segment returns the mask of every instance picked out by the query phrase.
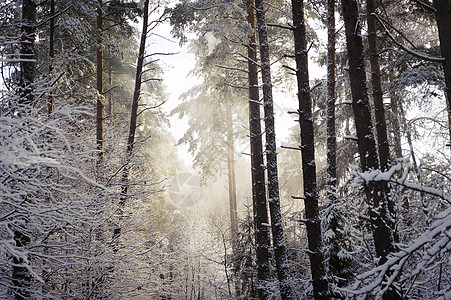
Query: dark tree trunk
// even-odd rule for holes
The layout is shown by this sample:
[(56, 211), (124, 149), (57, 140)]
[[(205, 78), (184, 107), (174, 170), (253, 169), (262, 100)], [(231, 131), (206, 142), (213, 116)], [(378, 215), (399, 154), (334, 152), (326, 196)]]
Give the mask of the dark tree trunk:
[(371, 118), (370, 108), (366, 86), (366, 80), (365, 67), (363, 53), (363, 45), (360, 30), (360, 24), (358, 6), (356, 0), (342, 0), (343, 15), (345, 23), (348, 55), (349, 63), (349, 70), (352, 98), (352, 105), (355, 119), (358, 141), (359, 151), (362, 169), (366, 170), (371, 168), (375, 169), (379, 168), (378, 160)]
[[(21, 58), (20, 65), (19, 94), (19, 104), (23, 107), (19, 107), (19, 112), (29, 113), (31, 105), (34, 99), (33, 90), (33, 86), (35, 75), (35, 47), (36, 5), (35, 1), (29, 0), (23, 0), (22, 7), (22, 27), (21, 34), (20, 57)], [(31, 279), (31, 274), (24, 265), (26, 263), (22, 257), (18, 256), (12, 258), (14, 264), (12, 272), (12, 283), (11, 290), (14, 295), (14, 299), (19, 300), (29, 299), (29, 287)], [(15, 246), (25, 253), (25, 249), (29, 244), (31, 240), (23, 228), (18, 228), (14, 230), (14, 236)], [(25, 217), (24, 224), (28, 222), (27, 216)]]
[(321, 224), (318, 205), (318, 194), (317, 190), (313, 124), (312, 105), (309, 82), (307, 45), (306, 36), (306, 30), (304, 16), (304, 7), (303, 0), (292, 0), (293, 27), (295, 52), (296, 69), (296, 73), (298, 88), (299, 112), (299, 121), (301, 136), (301, 143), (302, 165), (305, 206), (305, 211), (309, 253), (313, 285), (314, 299), (329, 299), (328, 292), (328, 284), (326, 280), (326, 272), (322, 247)]
[(375, 11), (375, 0), (367, 0), (366, 3), (367, 16), (368, 32), (368, 41), (370, 56), (371, 73), (372, 93), (375, 111), (376, 129), (381, 170), (386, 171), (390, 165), (390, 155), (384, 107), (383, 102), (383, 95), (381, 81), (381, 77), (377, 39), (376, 19), (374, 15), (372, 15)]
[[(379, 56), (379, 52), (377, 42), (377, 38), (376, 19), (374, 15), (375, 11), (375, 0), (367, 0), (366, 3), (368, 30), (368, 41), (370, 56), (371, 76), (371, 80), (375, 115), (377, 139), (380, 167), (382, 171), (387, 171), (390, 167), (390, 154), (384, 105), (383, 102), (383, 93), (382, 89)], [(395, 205), (391, 199), (387, 197), (388, 207), (390, 220), (394, 220), (396, 218), (395, 213)], [(398, 236), (395, 230), (395, 226), (393, 221), (391, 221), (390, 226), (393, 231), (394, 242), (398, 242)], [(389, 193), (389, 187), (387, 183), (385, 186), (387, 196)]]
[(254, 0), (247, 0), (246, 4), (248, 15), (248, 22), (250, 26), (254, 31), (249, 38), (248, 52), (249, 90), (249, 116), (250, 138), (251, 164), (252, 189), (255, 239), (257, 270), (257, 291), (259, 299), (268, 299), (269, 295), (262, 285), (270, 279), (269, 250), (270, 245), (269, 234), (266, 224), (268, 224), (268, 218), (265, 181), (262, 139), (259, 90), (258, 86), (257, 53), (256, 35), (255, 31), (256, 27), (255, 17), (253, 8), (254, 4)]
[[(239, 251), (238, 240), (238, 234), (239, 230), (238, 226), (237, 205), (236, 180), (235, 171), (235, 161), (234, 154), (235, 150), (234, 143), (232, 110), (231, 109), (231, 104), (227, 104), (226, 112), (227, 142), (226, 140), (227, 148), (228, 186), (229, 202), (231, 238), (232, 238), (232, 250), (235, 257), (240, 258), (241, 256)], [(235, 288), (235, 294), (237, 299), (239, 299), (241, 292), (241, 286), (239, 273), (240, 269), (236, 267), (235, 280), (234, 278)]]
[(96, 133), (97, 149), (99, 152), (99, 161), (103, 161), (103, 103), (103, 50), (102, 46), (103, 24), (103, 0), (98, 0), (97, 15), (97, 25), (98, 37), (96, 55), (96, 67), (97, 77), (96, 75), (98, 96), (96, 106)]
[(287, 262), (286, 249), (280, 205), (278, 178), (277, 158), (275, 132), (271, 75), (270, 66), (271, 66), (269, 52), (269, 47), (267, 35), (267, 28), (265, 18), (265, 13), (262, 0), (255, 0), (256, 8), (257, 30), (259, 39), (260, 57), (262, 77), (263, 95), (266, 147), (266, 162), (268, 186), (268, 198), (271, 220), (271, 227), (275, 260), (281, 295), (282, 300), (294, 298), (292, 288), (289, 282), (289, 271)]
[(127, 147), (126, 151), (127, 155), (127, 158), (130, 158), (133, 152), (137, 123), (138, 109), (141, 91), (143, 68), (144, 64), (146, 41), (147, 37), (148, 23), (148, 14), (149, 0), (144, 1), (143, 16), (143, 24), (137, 61), (137, 65), (135, 77), (135, 84), (133, 98), (131, 108), (129, 131), (127, 142)]
[[(345, 22), (348, 58), (349, 60), (349, 70), (352, 98), (352, 104), (354, 115), (360, 159), (361, 171), (378, 170), (379, 166), (375, 140), (373, 134), (373, 126), (371, 120), (371, 114), (366, 85), (365, 62), (364, 64), (363, 47), (360, 24), (358, 4), (356, 0), (342, 0), (343, 17)], [(376, 252), (380, 264), (384, 263), (387, 259), (387, 255), (395, 249), (392, 227), (393, 223), (389, 216), (388, 205), (387, 185), (383, 182), (370, 182), (364, 186), (370, 213), (371, 225)], [(399, 294), (391, 287), (384, 295), (384, 299), (400, 299)]]
[[(13, 260), (14, 266), (12, 276), (12, 290), (14, 294), (14, 300), (28, 300), (30, 295), (29, 291), (29, 287), (31, 279), (31, 275), (26, 267), (23, 266), (24, 262), (23, 258), (14, 256)], [(30, 238), (17, 229), (14, 233), (14, 237), (15, 243), (17, 248), (23, 248), (27, 246), (30, 242)]]
[(35, 59), (35, 54), (36, 10), (36, 3), (32, 0), (23, 0), (22, 9), (22, 22), (21, 35), (20, 58), (21, 58), (20, 65), (20, 94), (19, 104), (26, 106), (31, 104), (34, 101), (33, 86), (35, 75), (35, 68), (36, 64)]
[(335, 12), (335, 0), (327, 0), (327, 18), (326, 22), (328, 39), (327, 52), (327, 87), (326, 110), (326, 199), (324, 206), (330, 210), (331, 218), (327, 223), (325, 231), (330, 230), (334, 233), (334, 238), (325, 241), (326, 246), (329, 250), (325, 254), (328, 265), (329, 278), (339, 286), (345, 285), (348, 279), (346, 275), (344, 276), (346, 261), (338, 254), (342, 248), (342, 224), (339, 213), (335, 213), (334, 208), (338, 202), (337, 197), (337, 183), (336, 136), (335, 124), (336, 82), (336, 45)]
[[(55, 0), (51, 0), (50, 3), (50, 15), (51, 17), (49, 27), (50, 25), (49, 34), (49, 55), (50, 59), (49, 66), (49, 75), (51, 79), (51, 77), (53, 69), (54, 51), (55, 31), (55, 17), (53, 17), (55, 14)], [(53, 112), (54, 108), (54, 103), (53, 88), (52, 88), (49, 93), (48, 106), (48, 113), (50, 114)]]
[(451, 145), (451, 28), (450, 24), (451, 16), (451, 2), (448, 0), (434, 0), (434, 6), (437, 12), (435, 12), (438, 30), (440, 43), (441, 55), (445, 60), (443, 64), (444, 73), (446, 89), (445, 87), (445, 96), (447, 101), (448, 117), (449, 126), (450, 142)]
[(326, 111), (326, 138), (327, 158), (326, 156), (327, 164), (326, 168), (327, 173), (326, 184), (326, 189), (327, 197), (331, 203), (335, 202), (336, 198), (337, 173), (336, 168), (336, 142), (335, 119), (335, 104), (336, 100), (335, 83), (336, 83), (335, 72), (336, 57), (335, 48), (336, 41), (335, 24), (335, 0), (328, 0), (327, 9), (327, 29), (328, 33), (327, 64), (327, 88)]
[[(137, 124), (138, 110), (142, 81), (142, 77), (144, 62), (148, 25), (148, 16), (149, 0), (144, 1), (143, 16), (143, 24), (138, 55), (135, 79), (135, 85), (131, 109), (129, 131), (126, 147), (126, 165), (122, 174), (122, 179), (121, 195), (119, 203), (119, 209), (121, 209), (125, 206), (127, 199), (130, 167), (128, 164), (131, 157), (132, 157), (135, 139)], [(114, 228), (113, 237), (113, 250), (118, 251), (117, 246), (121, 231), (121, 227)]]

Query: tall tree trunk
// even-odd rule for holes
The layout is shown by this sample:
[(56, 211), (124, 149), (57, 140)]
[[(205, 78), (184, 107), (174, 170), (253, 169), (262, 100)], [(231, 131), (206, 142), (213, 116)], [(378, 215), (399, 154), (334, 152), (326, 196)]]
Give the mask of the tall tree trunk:
[(376, 129), (381, 170), (385, 171), (389, 168), (390, 162), (390, 155), (386, 121), (383, 100), (383, 94), (381, 82), (381, 77), (378, 46), (377, 41), (376, 17), (372, 14), (375, 13), (375, 0), (367, 0), (366, 3), (367, 18), (368, 34), (368, 41), (370, 56), (371, 73), (372, 93), (375, 111)]
[(327, 58), (327, 88), (326, 111), (326, 141), (327, 155), (326, 159), (327, 161), (326, 170), (327, 174), (326, 183), (326, 196), (332, 204), (337, 198), (336, 193), (337, 178), (336, 163), (336, 141), (335, 118), (335, 110), (336, 94), (335, 89), (336, 79), (335, 73), (336, 55), (335, 47), (336, 43), (335, 22), (335, 0), (327, 0), (327, 29), (328, 35)]
[[(138, 55), (135, 79), (135, 84), (131, 109), (129, 131), (126, 147), (126, 165), (122, 174), (121, 195), (119, 203), (118, 204), (120, 210), (125, 206), (128, 196), (127, 197), (128, 192), (129, 178), (130, 166), (128, 165), (133, 153), (137, 124), (138, 110), (142, 81), (142, 77), (144, 62), (148, 25), (148, 20), (149, 0), (145, 0), (143, 10), (143, 24)], [(114, 229), (113, 236), (113, 250), (117, 251), (118, 240), (121, 234), (121, 227), (119, 226)]]
[(305, 206), (305, 211), (309, 253), (313, 285), (314, 299), (329, 299), (328, 292), (328, 284), (326, 280), (326, 272), (322, 247), (321, 224), (318, 205), (318, 194), (317, 190), (313, 124), (312, 105), (309, 82), (307, 45), (306, 36), (306, 30), (304, 16), (304, 5), (303, 0), (292, 0), (293, 30), (294, 38), (296, 69), (296, 73), (298, 89), (299, 113), (299, 121), (301, 136), (301, 143), (302, 165)]
[(36, 64), (35, 59), (35, 54), (36, 10), (36, 1), (32, 0), (23, 0), (22, 9), (22, 26), (21, 30), (20, 63), (20, 91), (19, 95), (20, 95), (19, 103), (25, 106), (29, 105), (34, 101), (33, 86), (35, 75), (35, 68)]
[(352, 262), (348, 259), (339, 254), (343, 251), (347, 251), (346, 246), (349, 240), (343, 229), (346, 217), (340, 209), (342, 202), (337, 195), (337, 169), (336, 148), (337, 148), (335, 123), (336, 123), (335, 105), (337, 97), (336, 94), (336, 40), (335, 17), (335, 0), (327, 0), (327, 18), (326, 22), (328, 38), (327, 55), (327, 87), (326, 110), (326, 199), (324, 203), (325, 210), (324, 231), (332, 230), (334, 236), (324, 240), (327, 250), (324, 254), (328, 263), (328, 268), (329, 288), (333, 284), (340, 287), (344, 286), (349, 282), (352, 277), (350, 266)]
[[(331, 207), (337, 200), (337, 181), (336, 158), (336, 141), (335, 118), (335, 111), (336, 93), (335, 89), (336, 83), (336, 72), (335, 68), (336, 60), (335, 6), (335, 0), (327, 0), (327, 18), (326, 22), (328, 42), (327, 47), (327, 86), (326, 109), (326, 202), (326, 206)], [(333, 272), (340, 267), (333, 264), (340, 259), (338, 258), (329, 258), (329, 273)], [(332, 226), (336, 224), (331, 224), (330, 228), (335, 232), (339, 229)]]
[(264, 117), (265, 125), (267, 173), (268, 187), (268, 198), (271, 220), (271, 227), (275, 260), (281, 295), (282, 300), (293, 298), (293, 292), (289, 280), (289, 271), (287, 262), (286, 249), (280, 205), (278, 177), (277, 158), (275, 132), (273, 104), (272, 87), (272, 81), (271, 77), (269, 47), (267, 35), (267, 28), (265, 18), (265, 13), (262, 0), (255, 0), (256, 8), (257, 29), (259, 40), (263, 93)]
[[(240, 250), (238, 244), (238, 234), (239, 230), (238, 226), (237, 205), (236, 179), (235, 172), (235, 162), (234, 153), (235, 149), (234, 145), (233, 124), (231, 104), (226, 104), (226, 116), (227, 138), (227, 156), (228, 178), (228, 185), (229, 203), (231, 230), (232, 245), (232, 249), (234, 256), (240, 258)], [(241, 294), (241, 286), (239, 272), (240, 274), (240, 269), (236, 267), (235, 280), (234, 279), (235, 287), (235, 294), (237, 299), (239, 299)]]
[[(35, 0), (23, 0), (22, 7), (22, 20), (20, 54), (21, 62), (20, 60), (19, 100), (19, 114), (32, 112), (30, 110), (31, 105), (34, 100), (33, 87), (35, 76), (35, 68), (36, 64), (35, 59), (36, 6)], [(12, 280), (12, 285), (11, 289), (15, 299), (20, 300), (30, 299), (29, 287), (31, 279), (31, 274), (25, 266), (26, 262), (22, 256), (18, 255), (13, 257)], [(14, 237), (15, 245), (19, 250), (19, 252), (26, 253), (26, 248), (30, 243), (30, 238), (25, 232), (25, 228), (14, 228)], [(29, 221), (27, 216), (24, 215), (23, 224), (27, 224)], [(28, 201), (25, 199), (25, 203)]]
[(253, 5), (254, 7), (254, 0), (247, 0), (246, 4), (248, 16), (248, 22), (253, 31), (249, 38), (248, 52), (249, 104), (250, 149), (251, 155), (251, 166), (252, 188), (254, 222), (257, 269), (257, 291), (259, 299), (269, 299), (269, 294), (262, 285), (270, 279), (269, 250), (270, 245), (269, 234), (266, 224), (268, 224), (268, 218), (265, 181), (262, 136), (261, 126), (260, 101), (259, 95), (257, 61), (256, 25)]
[[(381, 75), (379, 57), (379, 52), (377, 42), (376, 18), (373, 14), (375, 13), (375, 0), (367, 0), (366, 3), (367, 16), (368, 32), (368, 42), (370, 55), (371, 79), (374, 107), (375, 115), (377, 139), (380, 167), (382, 171), (387, 171), (390, 166), (390, 154), (384, 105), (383, 102), (383, 94), (381, 80)], [(393, 237), (395, 242), (399, 241), (398, 235), (395, 230), (395, 225), (393, 221), (396, 218), (395, 205), (390, 197), (387, 197), (387, 202), (389, 213), (390, 226), (393, 231)], [(385, 186), (387, 196), (391, 192), (387, 183)]]
[(97, 77), (96, 75), (98, 96), (96, 106), (96, 135), (97, 149), (99, 152), (99, 161), (103, 161), (103, 142), (104, 144), (103, 137), (103, 43), (102, 39), (103, 31), (103, 0), (98, 0), (97, 15), (97, 25), (98, 37), (96, 55), (96, 67)]
[[(55, 30), (55, 0), (51, 0), (50, 3), (50, 15), (51, 17), (49, 27), (50, 25), (49, 34), (49, 55), (50, 59), (49, 66), (49, 77), (51, 77), (53, 69), (54, 52)], [(49, 93), (48, 106), (48, 113), (50, 114), (53, 112), (54, 108), (54, 99), (53, 88), (52, 88)]]
[[(361, 169), (364, 171), (375, 170), (379, 169), (378, 159), (375, 140), (373, 134), (373, 126), (371, 120), (371, 115), (369, 101), (366, 86), (366, 79), (364, 58), (360, 24), (358, 4), (356, 0), (342, 0), (343, 17), (345, 22), (348, 58), (349, 62), (349, 71), (352, 99), (352, 105), (356, 127)], [(375, 245), (376, 255), (379, 259), (379, 263), (382, 264), (386, 261), (389, 253), (395, 250), (392, 226), (393, 222), (389, 219), (387, 185), (383, 182), (371, 182), (364, 185), (365, 192), (367, 197), (373, 237)], [(383, 299), (400, 299), (400, 295), (391, 286), (384, 295)]]
[(436, 10), (435, 12), (439, 36), (440, 43), (441, 55), (445, 60), (443, 64), (444, 73), (446, 89), (445, 87), (445, 95), (447, 103), (449, 128), (450, 140), (449, 144), (451, 145), (451, 28), (450, 24), (451, 16), (451, 2), (448, 0), (434, 0), (434, 6)]

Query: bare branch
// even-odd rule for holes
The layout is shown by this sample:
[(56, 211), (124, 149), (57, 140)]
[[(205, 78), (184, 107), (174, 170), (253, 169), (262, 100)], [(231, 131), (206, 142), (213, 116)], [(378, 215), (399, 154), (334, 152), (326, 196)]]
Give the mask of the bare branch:
[(119, 86), (113, 86), (111, 87), (107, 90), (103, 92), (103, 95), (107, 94), (109, 92), (114, 89), (118, 87)]
[(392, 41), (399, 47), (408, 53), (416, 57), (429, 61), (434, 62), (438, 62), (442, 63), (446, 60), (445, 59), (441, 57), (434, 57), (425, 55), (416, 51), (410, 49), (406, 47), (396, 40), (393, 36), (388, 30), (385, 25), (377, 15), (373, 13), (372, 15), (376, 18)]
[(284, 29), (293, 30), (294, 30), (294, 27), (291, 25), (290, 24), (286, 25), (285, 25), (270, 23), (265, 24), (268, 26), (280, 28)]
[(282, 144), (281, 148), (285, 149), (296, 150), (302, 150), (303, 147), (301, 146), (296, 147), (284, 146)]
[(153, 109), (159, 108), (159, 107), (163, 105), (166, 101), (163, 101), (163, 102), (157, 105), (151, 107), (147, 107), (138, 113), (137, 116), (138, 116), (145, 112), (146, 111)]
[(231, 87), (241, 89), (248, 89), (248, 87), (246, 86), (240, 86), (232, 84), (225, 82), (224, 84)]
[(162, 81), (162, 79), (160, 78), (151, 78), (144, 80), (140, 83), (145, 83), (151, 81)]
[(43, 25), (49, 21), (55, 18), (64, 13), (68, 10), (74, 5), (72, 4), (70, 5), (63, 10), (59, 12), (52, 16), (51, 16), (35, 26), (35, 28), (37, 28)]
[(175, 55), (180, 53), (178, 52), (169, 52), (167, 53), (152, 53), (144, 56), (144, 58), (146, 58), (156, 55)]
[(243, 72), (248, 73), (249, 73), (248, 71), (243, 69), (232, 67), (224, 66), (215, 64), (215, 66), (221, 68), (229, 70), (234, 70)]
[(261, 65), (257, 62), (246, 56), (238, 52), (239, 53), (234, 53), (240, 56), (246, 60), (246, 61), (250, 61), (259, 67), (261, 67)]

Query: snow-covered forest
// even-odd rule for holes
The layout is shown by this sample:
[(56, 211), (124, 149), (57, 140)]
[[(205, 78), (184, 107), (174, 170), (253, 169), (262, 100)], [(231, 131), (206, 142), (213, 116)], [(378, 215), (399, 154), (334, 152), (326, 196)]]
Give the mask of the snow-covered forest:
[(451, 1), (444, 0), (0, 0), (0, 299), (282, 299), (451, 299)]

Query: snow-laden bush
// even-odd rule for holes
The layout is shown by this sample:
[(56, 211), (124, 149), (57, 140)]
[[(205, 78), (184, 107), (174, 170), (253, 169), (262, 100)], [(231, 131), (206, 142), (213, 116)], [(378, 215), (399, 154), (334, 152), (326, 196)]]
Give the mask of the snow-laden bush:
[[(398, 211), (404, 209), (403, 214), (410, 214), (409, 224), (399, 224), (398, 228), (404, 228), (414, 232), (409, 235), (409, 239), (402, 240), (397, 245), (397, 251), (388, 255), (386, 262), (371, 268), (359, 276), (353, 284), (340, 290), (349, 296), (353, 295), (360, 299), (366, 299), (371, 295), (379, 299), (390, 287), (395, 289), (406, 299), (451, 299), (451, 197), (445, 194), (443, 190), (432, 187), (427, 187), (420, 183), (414, 182), (411, 175), (412, 165), (402, 160), (386, 172), (375, 170), (363, 173), (354, 171), (354, 184), (361, 185), (373, 181), (385, 181), (395, 187), (400, 185), (411, 197), (407, 208), (405, 203), (398, 204)], [(440, 210), (434, 209), (433, 215), (429, 215), (430, 210), (421, 207), (425, 197), (434, 197), (435, 207), (440, 203)], [(412, 197), (411, 191), (416, 191), (419, 199)]]

